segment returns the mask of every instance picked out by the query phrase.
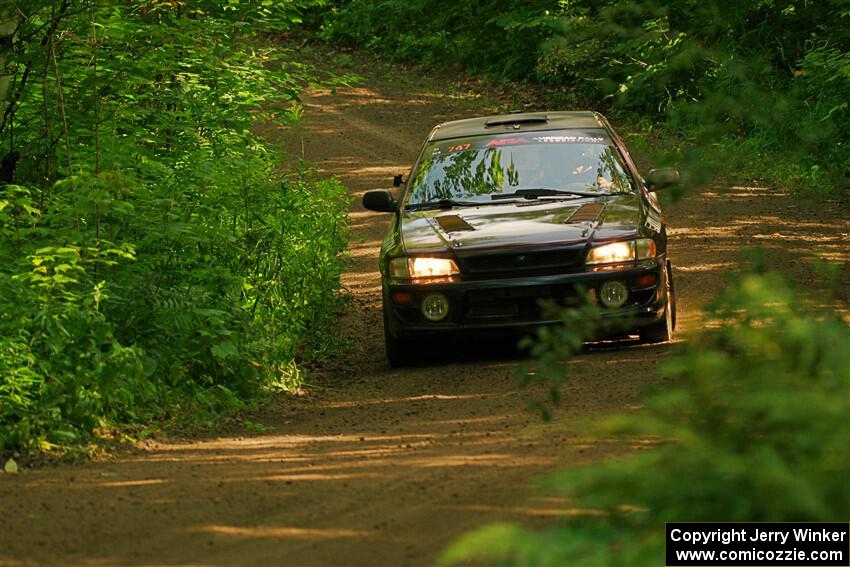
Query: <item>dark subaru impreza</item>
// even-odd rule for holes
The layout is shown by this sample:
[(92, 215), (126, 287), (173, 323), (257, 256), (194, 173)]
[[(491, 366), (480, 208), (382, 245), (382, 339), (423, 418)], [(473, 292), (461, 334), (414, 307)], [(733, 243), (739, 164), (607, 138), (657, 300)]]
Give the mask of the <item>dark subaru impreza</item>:
[(636, 333), (646, 342), (670, 341), (675, 323), (673, 285), (664, 218), (654, 191), (678, 182), (678, 172), (670, 169), (651, 170), (644, 181), (622, 142), (602, 115), (594, 112), (549, 112), (500, 115), (448, 122), (435, 127), (429, 135), (406, 182), (397, 176), (396, 185), (402, 187), (398, 200), (387, 190), (368, 191), (362, 199), (367, 209), (395, 214), (380, 249), (386, 353), (391, 366), (405, 365), (419, 357), (419, 340), (426, 336), (462, 332), (494, 331), (507, 332), (527, 331), (539, 325), (558, 323), (547, 318), (541, 299), (569, 305), (584, 289), (603, 308), (606, 320), (621, 322), (620, 334)]

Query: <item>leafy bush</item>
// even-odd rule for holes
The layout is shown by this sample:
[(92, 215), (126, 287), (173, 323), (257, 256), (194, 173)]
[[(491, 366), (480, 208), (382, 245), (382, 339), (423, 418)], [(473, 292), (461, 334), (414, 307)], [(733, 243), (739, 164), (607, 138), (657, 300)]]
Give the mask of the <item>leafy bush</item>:
[(679, 521), (817, 521), (848, 516), (850, 495), (846, 489), (846, 472), (850, 466), (850, 349), (850, 327), (832, 313), (812, 312), (782, 278), (772, 273), (748, 273), (723, 293), (710, 309), (710, 324), (664, 365), (662, 373), (672, 381), (648, 399), (644, 410), (615, 420), (610, 429), (658, 446), (626, 458), (564, 471), (549, 480), (548, 488), (568, 497), (586, 513), (551, 531), (537, 532), (506, 524), (493, 525), (465, 536), (446, 552), (442, 564), (454, 564), (470, 559), (482, 559), (506, 565), (589, 565), (657, 565), (663, 562), (664, 523)]
[(409, 2), (402, 0), (342, 0), (329, 5), (330, 16), (324, 19), (320, 35), (325, 40), (345, 45), (365, 47), (400, 60), (423, 62), (438, 66), (461, 65), (470, 70), (513, 79), (524, 79), (534, 67), (539, 44), (548, 34), (548, 27), (553, 23), (552, 12), (560, 4), (553, 0), (520, 0), (461, 3), (436, 0)]
[[(37, 449), (84, 439), (100, 429), (180, 416), (206, 421), (238, 408), (287, 377), (292, 359), (309, 341), (321, 341), (337, 305), (336, 293), (347, 236), (347, 196), (337, 180), (320, 180), (307, 167), (282, 177), (275, 170), (281, 156), (253, 133), (257, 121), (293, 122), (300, 85), (316, 77), (309, 69), (290, 63), (291, 53), (259, 46), (254, 32), (296, 21), (300, 4), (293, 2), (197, 2), (190, 11), (179, 3), (150, 1), (121, 4), (85, 3), (82, 11), (60, 4), (54, 18), (51, 2), (21, 4), (20, 31), (9, 60), (17, 78), (10, 95), (3, 132), (15, 170), (0, 190), (0, 448)], [(32, 68), (51, 69), (51, 73), (33, 74)]]

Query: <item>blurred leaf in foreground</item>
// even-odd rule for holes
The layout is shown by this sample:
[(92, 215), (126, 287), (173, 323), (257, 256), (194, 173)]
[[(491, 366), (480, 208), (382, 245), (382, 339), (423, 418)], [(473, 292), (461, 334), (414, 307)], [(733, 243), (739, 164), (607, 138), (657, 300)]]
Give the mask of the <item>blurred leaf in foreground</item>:
[(573, 508), (570, 521), (545, 533), (499, 527), (499, 545), (492, 545), (493, 526), (463, 537), (444, 554), (444, 565), (475, 559), (502, 565), (651, 566), (663, 564), (664, 522), (681, 521), (827, 521), (850, 516), (850, 493), (847, 489), (847, 472), (850, 468), (850, 332), (847, 322), (831, 312), (815, 309), (777, 273), (759, 271), (742, 274), (709, 308), (706, 326), (663, 366), (664, 388), (648, 398), (643, 411), (608, 422), (607, 429), (629, 442), (655, 448), (587, 467), (566, 469), (548, 479), (546, 489), (567, 497)]

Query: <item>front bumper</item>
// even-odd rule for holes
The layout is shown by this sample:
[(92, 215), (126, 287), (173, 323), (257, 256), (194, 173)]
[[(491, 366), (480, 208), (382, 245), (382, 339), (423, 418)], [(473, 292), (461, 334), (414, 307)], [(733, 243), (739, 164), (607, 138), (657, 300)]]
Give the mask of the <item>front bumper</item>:
[[(624, 334), (662, 319), (667, 301), (664, 274), (665, 257), (659, 257), (612, 269), (543, 276), (465, 280), (421, 284), (403, 283), (385, 280), (383, 285), (385, 317), (388, 333), (397, 338), (455, 333), (495, 332), (501, 334), (528, 332), (539, 326), (560, 323), (560, 319), (553, 319), (540, 305), (541, 301), (547, 300), (563, 306), (579, 305), (581, 301), (580, 289), (585, 289), (595, 296), (604, 281), (618, 280), (626, 284), (630, 294), (626, 304), (617, 309), (603, 308), (601, 334)], [(432, 293), (442, 293), (449, 301), (449, 312), (445, 319), (438, 322), (428, 321), (421, 313), (422, 299)], [(653, 285), (646, 285), (647, 278), (650, 274), (655, 276)]]

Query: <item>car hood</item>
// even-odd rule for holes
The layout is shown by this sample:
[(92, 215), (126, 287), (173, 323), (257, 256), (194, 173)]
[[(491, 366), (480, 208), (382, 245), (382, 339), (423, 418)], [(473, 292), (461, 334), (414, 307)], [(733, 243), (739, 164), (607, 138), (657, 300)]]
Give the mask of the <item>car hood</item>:
[(641, 222), (641, 205), (639, 195), (626, 194), (568, 200), (533, 200), (475, 207), (460, 207), (449, 210), (437, 210), (406, 212), (401, 215), (400, 224), (402, 239), (407, 253), (415, 254), (444, 252), (448, 250), (460, 252), (507, 246), (535, 247), (566, 246), (595, 241), (619, 240), (636, 236)]

